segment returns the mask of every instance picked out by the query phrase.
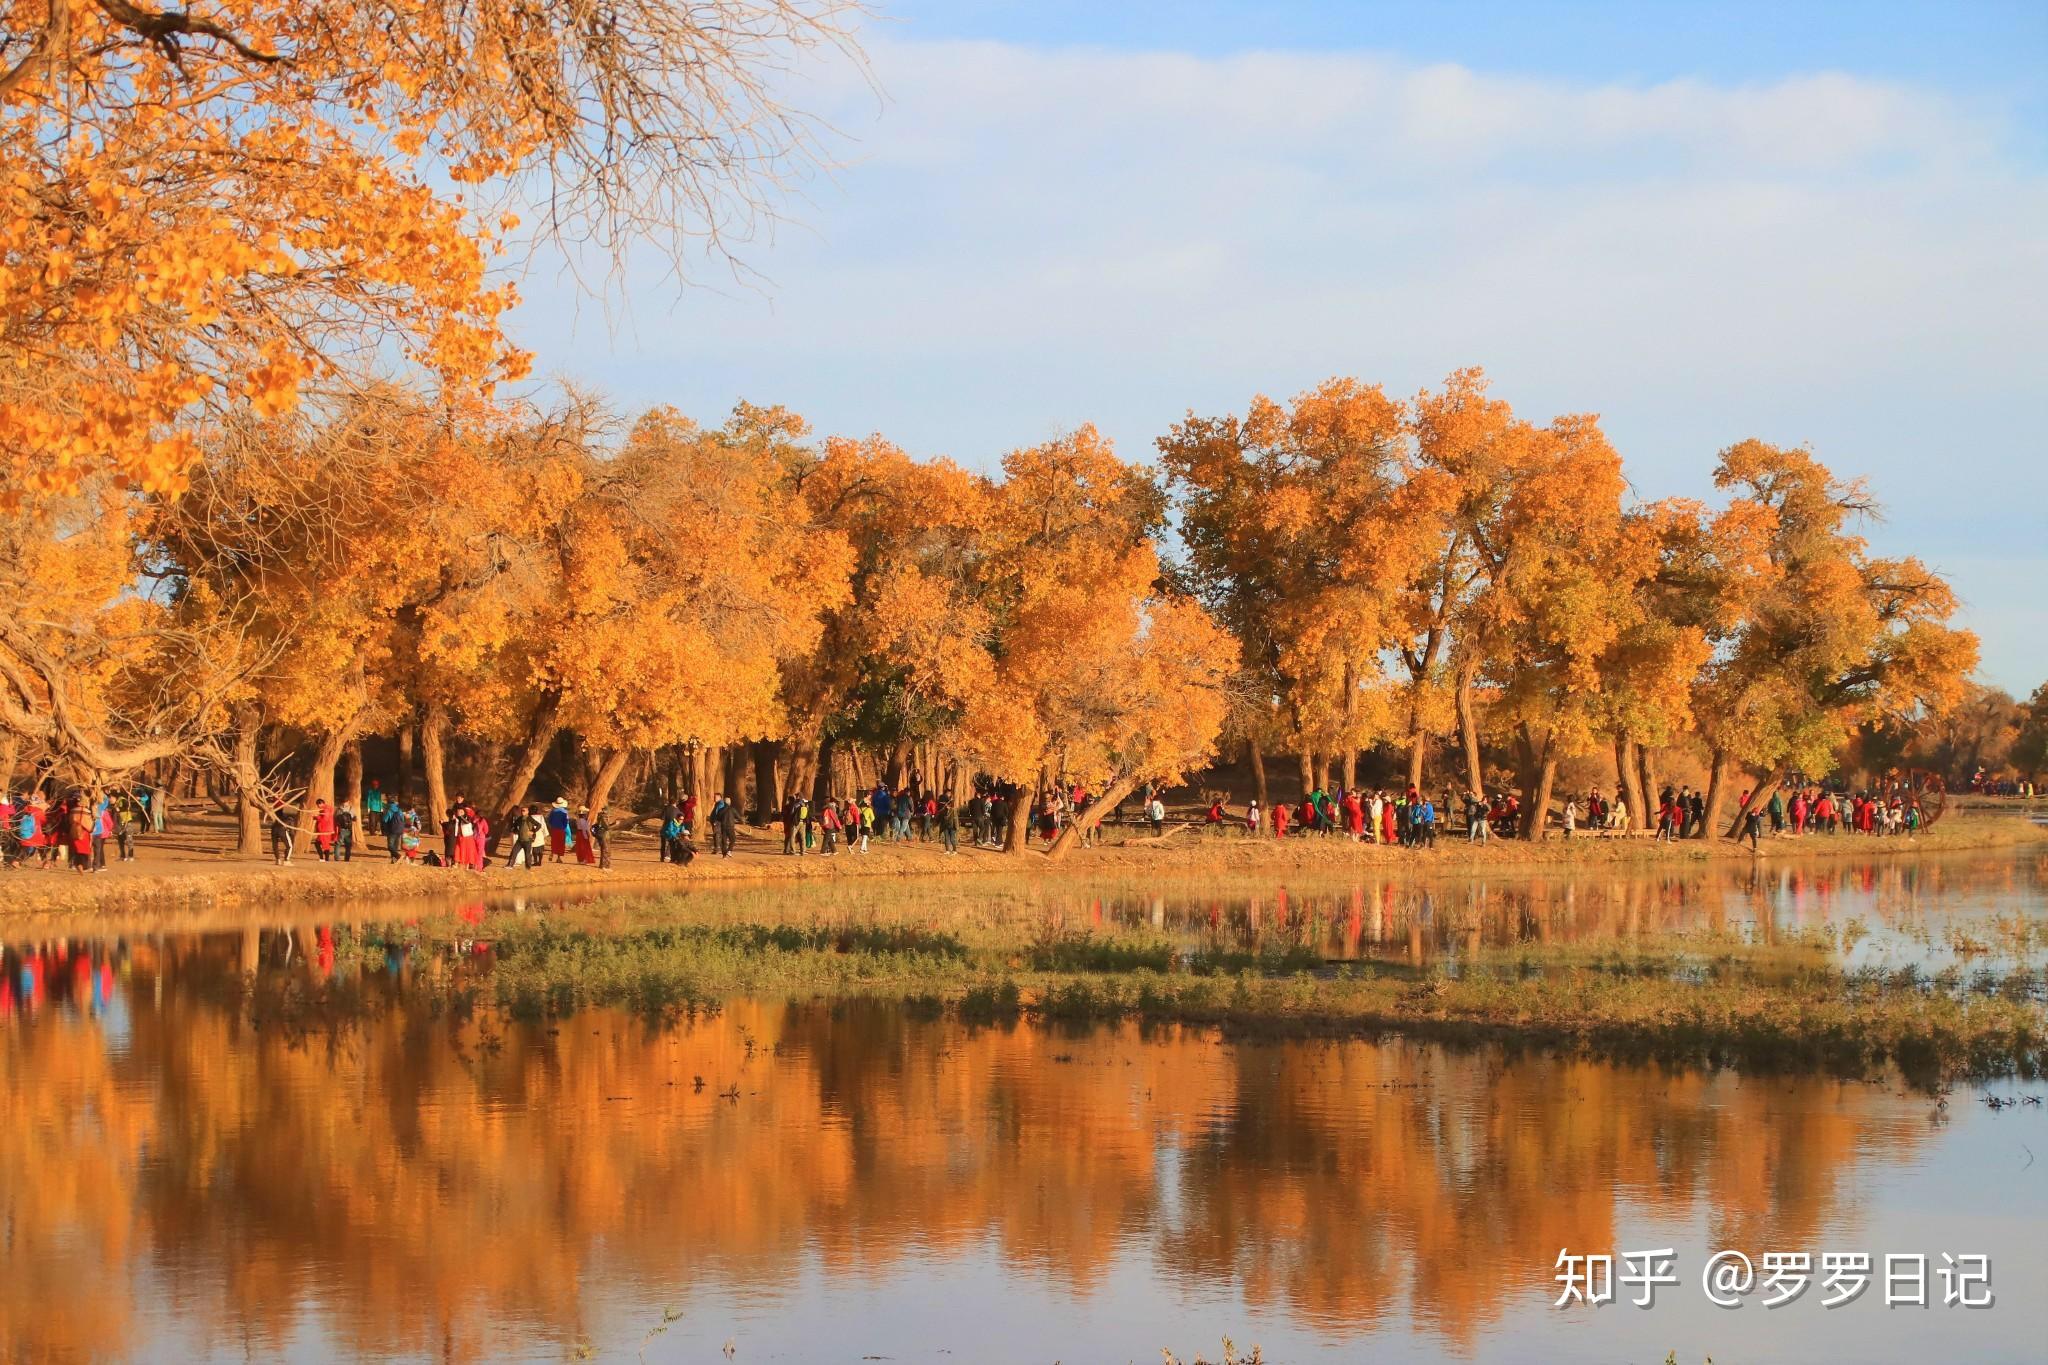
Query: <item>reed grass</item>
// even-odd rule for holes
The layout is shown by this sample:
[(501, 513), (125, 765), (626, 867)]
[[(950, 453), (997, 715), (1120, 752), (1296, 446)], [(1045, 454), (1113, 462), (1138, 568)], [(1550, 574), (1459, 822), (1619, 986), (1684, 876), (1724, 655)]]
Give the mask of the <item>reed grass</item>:
[[(427, 961), (459, 964), (424, 974), (425, 984), (530, 1017), (606, 1005), (654, 1014), (715, 1007), (726, 998), (882, 997), (980, 1024), (1025, 1019), (1064, 1024), (1123, 1019), (1213, 1026), (1232, 1034), (1341, 1037), (1398, 1034), (1453, 1043), (1490, 1043), (1758, 1070), (1816, 1070), (1856, 1077), (1894, 1066), (1921, 1083), (2040, 1073), (2048, 1062), (2048, 986), (2039, 967), (1845, 968), (1836, 957), (1836, 936), (1821, 930), (1766, 944), (1729, 934), (1682, 934), (1630, 943), (1519, 945), (1421, 966), (1381, 960), (1327, 964), (1305, 945), (1281, 945), (1254, 952), (1184, 948), (1152, 932), (1057, 932), (996, 922), (942, 929), (916, 924), (754, 922), (703, 924), (664, 923), (659, 902), (594, 928), (529, 914), (494, 917), (482, 923), (431, 918), (408, 930)], [(456, 950), (479, 938), (492, 947), (484, 966)], [(358, 941), (381, 960), (383, 940), (373, 931)]]

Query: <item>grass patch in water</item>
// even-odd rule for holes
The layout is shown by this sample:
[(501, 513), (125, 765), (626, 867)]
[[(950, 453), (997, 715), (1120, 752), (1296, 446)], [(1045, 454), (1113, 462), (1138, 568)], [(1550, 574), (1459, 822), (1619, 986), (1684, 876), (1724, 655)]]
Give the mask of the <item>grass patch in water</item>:
[[(1429, 967), (1371, 960), (1332, 966), (1303, 944), (1243, 952), (1211, 946), (1185, 952), (1155, 933), (1061, 933), (985, 923), (944, 930), (912, 924), (648, 923), (641, 914), (609, 926), (585, 926), (521, 914), (475, 924), (429, 920), (415, 929), (424, 964), (455, 963), (422, 974), (523, 1015), (561, 1014), (592, 1005), (657, 1013), (708, 1007), (728, 997), (875, 997), (915, 1003), (924, 1013), (948, 1009), (972, 1024), (1034, 1018), (1065, 1023), (1130, 1018), (1215, 1026), (1237, 1034), (1348, 1036), (1399, 1033), (1442, 1041), (1540, 1045), (1607, 1056), (1861, 1075), (1894, 1064), (1921, 1081), (2039, 1073), (2048, 1065), (2048, 1013), (2041, 969), (1842, 969), (1825, 934), (1761, 945), (1730, 934), (1671, 935), (1649, 940), (1486, 949)], [(462, 949), (478, 938), (492, 950), (478, 965)]]

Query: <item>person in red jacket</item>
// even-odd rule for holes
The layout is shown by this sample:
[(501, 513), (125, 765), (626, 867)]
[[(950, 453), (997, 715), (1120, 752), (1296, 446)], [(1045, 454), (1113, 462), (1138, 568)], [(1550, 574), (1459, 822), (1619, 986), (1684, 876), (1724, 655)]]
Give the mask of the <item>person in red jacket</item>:
[(320, 861), (331, 861), (336, 837), (336, 824), (333, 810), (327, 800), (317, 800), (314, 829), (316, 852)]
[(1290, 810), (1284, 802), (1275, 805), (1273, 809), (1273, 825), (1276, 839), (1285, 839), (1290, 819)]

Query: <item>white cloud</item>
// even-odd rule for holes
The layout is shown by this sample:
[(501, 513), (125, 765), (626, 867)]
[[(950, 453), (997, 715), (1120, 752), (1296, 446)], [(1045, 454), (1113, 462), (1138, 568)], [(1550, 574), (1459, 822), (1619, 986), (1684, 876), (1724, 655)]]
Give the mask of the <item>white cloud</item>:
[[(1356, 373), (1406, 392), (1463, 363), (1486, 364), (1503, 394), (1530, 412), (1601, 410), (1643, 492), (1699, 491), (1715, 448), (1746, 435), (1813, 443), (1842, 469), (1869, 473), (1894, 512), (1879, 543), (1933, 553), (2039, 537), (2048, 473), (2037, 422), (2048, 350), (2048, 176), (2003, 149), (1997, 113), (1936, 92), (1827, 72), (1761, 85), (1574, 85), (1352, 54), (1255, 53), (1219, 58), (881, 39), (871, 50), (884, 101), (842, 69), (815, 74), (796, 94), (848, 135), (839, 174), (812, 186), (773, 245), (749, 256), (771, 281), (766, 291), (675, 295), (633, 271), (631, 323), (610, 344), (587, 307), (571, 338), (566, 296), (534, 279), (526, 334), (550, 365), (641, 402), (662, 398), (711, 415), (738, 395), (790, 403), (828, 430), (883, 430), (906, 444), (978, 461), (1067, 424), (1094, 419), (1135, 454), (1184, 410), (1238, 407), (1256, 390), (1287, 394), (1331, 373)], [(2048, 650), (2029, 642), (2033, 673), (2048, 674)]]

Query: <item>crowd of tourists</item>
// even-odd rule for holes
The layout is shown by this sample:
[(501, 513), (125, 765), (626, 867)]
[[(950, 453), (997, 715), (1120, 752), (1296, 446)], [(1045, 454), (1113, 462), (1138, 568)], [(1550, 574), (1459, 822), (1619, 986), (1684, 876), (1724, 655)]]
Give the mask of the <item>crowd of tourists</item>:
[[(390, 795), (373, 779), (365, 793), (360, 818), (349, 800), (334, 804), (317, 799), (312, 820), (312, 853), (321, 861), (352, 862), (359, 833), (381, 844), (388, 862), (481, 871), (502, 854), (503, 866), (536, 869), (550, 861), (609, 867), (611, 834), (606, 814), (583, 805), (572, 811), (566, 798), (556, 798), (551, 805), (515, 804), (496, 823), (465, 795), (458, 793), (430, 824), (415, 801)], [(269, 826), (273, 861), (289, 864), (297, 851), (298, 816), (281, 806), (272, 812)]]
[[(1446, 788), (1439, 801), (1412, 785), (1400, 791), (1316, 788), (1295, 803), (1278, 803), (1265, 812), (1254, 798), (1241, 816), (1233, 814), (1221, 797), (1211, 799), (1202, 823), (1212, 830), (1239, 829), (1280, 839), (1320, 835), (1402, 847), (1432, 847), (1457, 817), (1468, 842), (1521, 836), (1524, 810), (1517, 795), (1470, 793), (1459, 800)], [(1743, 791), (1737, 804), (1741, 835), (1754, 843), (1766, 833), (1781, 837), (1848, 831), (1872, 835), (1914, 835), (1927, 821), (1917, 791), (1900, 783), (1884, 790), (1853, 793), (1812, 785), (1773, 791), (1753, 807), (1751, 791)], [(1546, 818), (1567, 840), (1579, 835), (1626, 836), (1639, 831), (1624, 795), (1605, 796), (1597, 785), (1582, 795), (1569, 792)], [(1706, 837), (1707, 792), (1683, 785), (1661, 789), (1645, 832), (1662, 842)]]
[[(841, 852), (866, 854), (874, 842), (931, 842), (935, 834), (946, 854), (957, 854), (961, 819), (949, 795), (930, 793), (916, 794), (907, 788), (893, 791), (884, 785), (855, 797), (831, 798), (815, 802), (801, 795), (790, 797), (780, 814), (784, 855), (801, 857), (811, 853), (829, 857)], [(985, 841), (985, 833), (978, 824), (974, 827), (977, 845)]]
[(144, 785), (94, 793), (74, 786), (51, 800), (39, 790), (21, 795), (0, 791), (0, 862), (10, 868), (67, 869), (81, 873), (97, 873), (108, 865), (110, 847), (117, 862), (134, 861), (138, 838), (146, 831), (162, 829), (162, 794)]
[(2003, 797), (2016, 797), (2031, 800), (2041, 795), (2041, 789), (2029, 778), (1993, 777), (1980, 767), (1973, 775), (1967, 789), (1974, 794)]
[[(876, 844), (938, 844), (945, 854), (957, 854), (963, 836), (976, 848), (1003, 849), (1014, 839), (1052, 843), (1077, 822), (1084, 847), (1096, 838), (1095, 797), (1081, 784), (1041, 792), (983, 779), (961, 803), (913, 773), (901, 784), (882, 783), (851, 796), (792, 795), (777, 812), (785, 856), (865, 854)], [(322, 861), (352, 862), (360, 844), (380, 848), (389, 862), (481, 870), (493, 863), (535, 870), (550, 861), (608, 868), (613, 834), (606, 812), (557, 797), (550, 805), (518, 803), (494, 819), (460, 793), (437, 815), (388, 793), (373, 779), (357, 812), (352, 802), (316, 800), (310, 820), (311, 855)], [(1194, 826), (1281, 839), (1319, 836), (1422, 849), (1458, 828), (1469, 842), (1522, 836), (1525, 810), (1514, 793), (1430, 794), (1411, 784), (1403, 789), (1315, 788), (1298, 800), (1265, 807), (1254, 797), (1239, 814), (1215, 796)], [(163, 829), (164, 794), (146, 785), (99, 792), (74, 787), (57, 796), (0, 793), (0, 859), (6, 866), (100, 871), (111, 858), (132, 862), (141, 833)], [(1902, 782), (1855, 792), (1799, 781), (1754, 800), (1746, 789), (1736, 803), (1737, 834), (1747, 839), (1845, 833), (1914, 836), (1928, 821), (1917, 788)], [(1547, 818), (1565, 837), (1645, 834), (1665, 842), (1705, 837), (1709, 815), (1706, 792), (1684, 785), (1663, 788), (1640, 825), (1622, 793), (1570, 792)], [(714, 857), (730, 858), (736, 850), (740, 808), (722, 792), (704, 803), (694, 794), (671, 798), (659, 810), (656, 860), (680, 866), (694, 861), (705, 838)], [(268, 819), (273, 860), (289, 864), (300, 851), (301, 814), (278, 805)], [(1147, 786), (1136, 793), (1137, 820), (1157, 838), (1167, 835), (1168, 816), (1160, 790)], [(1124, 802), (1108, 814), (1125, 819)]]

